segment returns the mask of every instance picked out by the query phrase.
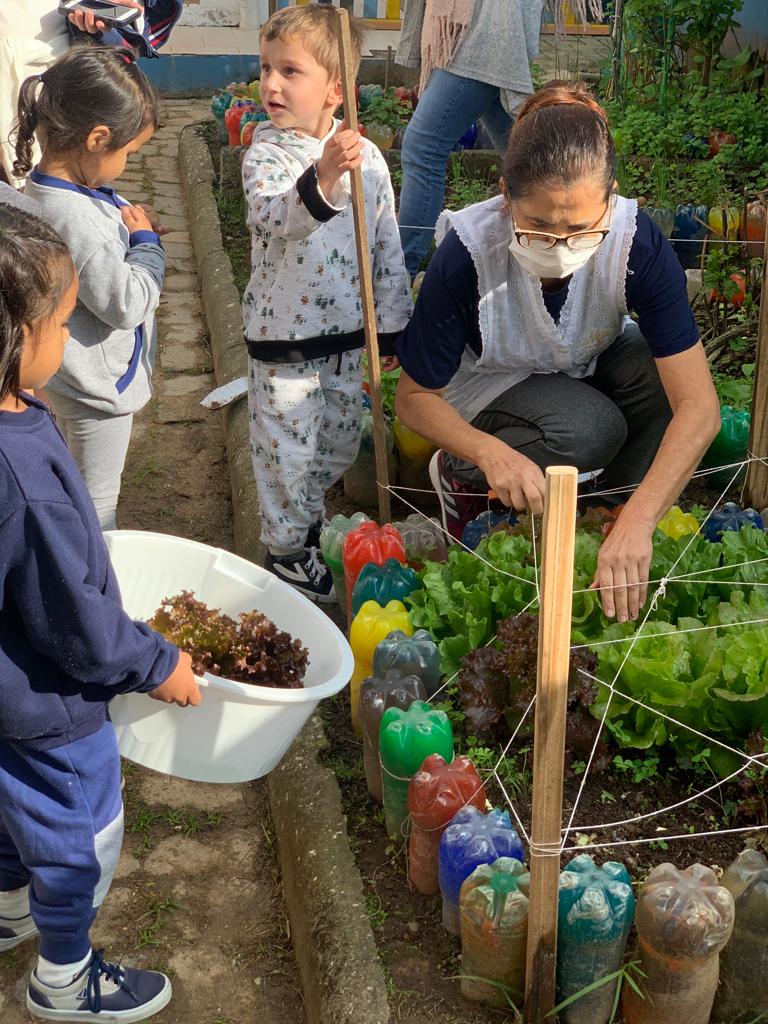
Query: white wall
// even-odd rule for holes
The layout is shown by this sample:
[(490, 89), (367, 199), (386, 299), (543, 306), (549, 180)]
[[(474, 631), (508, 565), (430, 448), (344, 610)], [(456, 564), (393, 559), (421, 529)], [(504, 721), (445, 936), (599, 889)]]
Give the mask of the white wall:
[(185, 0), (183, 15), (178, 25), (192, 27), (239, 27), (245, 29), (256, 29), (268, 15), (268, 0)]

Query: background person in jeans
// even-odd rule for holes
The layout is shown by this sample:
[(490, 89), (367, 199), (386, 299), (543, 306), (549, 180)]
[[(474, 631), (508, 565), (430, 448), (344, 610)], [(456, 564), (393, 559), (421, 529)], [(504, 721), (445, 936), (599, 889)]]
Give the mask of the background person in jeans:
[(533, 92), (529, 63), (537, 54), (543, 0), (407, 0), (396, 62), (409, 67), (421, 67), (420, 101), (406, 130), (402, 146), (403, 177), (399, 213), (402, 240), (407, 269), (413, 279), (430, 247), (433, 229), (443, 204), (447, 162), (452, 148), (475, 121), (481, 120), (496, 150), (503, 153), (515, 108)]
[[(487, 505), (487, 488), (492, 488), (506, 506), (543, 512), (544, 467), (571, 463), (583, 471), (604, 468), (601, 490), (637, 485), (600, 550), (596, 578), (606, 615), (633, 620), (645, 601), (654, 527), (687, 483), (719, 427), (719, 406), (687, 297), (685, 275), (664, 235), (634, 201), (615, 195), (615, 155), (605, 115), (582, 85), (552, 82), (520, 108), (503, 162), (502, 195), (447, 215), (440, 226), (449, 230), (429, 265), (412, 318), (394, 347), (403, 369), (395, 406), (403, 423), (441, 447), (430, 468), (449, 531), (457, 538), (464, 524)], [(627, 317), (629, 309), (637, 313), (637, 325)]]

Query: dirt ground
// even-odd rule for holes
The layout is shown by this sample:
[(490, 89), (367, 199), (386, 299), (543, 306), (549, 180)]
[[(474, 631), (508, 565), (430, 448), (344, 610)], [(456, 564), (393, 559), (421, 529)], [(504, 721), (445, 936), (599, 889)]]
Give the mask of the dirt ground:
[[(206, 785), (173, 779), (125, 763), (126, 838), (115, 881), (93, 929), (93, 943), (110, 957), (137, 966), (163, 969), (174, 979), (174, 998), (167, 1009), (152, 1019), (161, 1024), (303, 1024), (305, 1019), (280, 886), (279, 870), (264, 784)], [(198, 401), (214, 384), (197, 290), (196, 271), (178, 173), (177, 140), (182, 125), (205, 116), (204, 105), (182, 101), (166, 103), (161, 130), (132, 163), (117, 188), (132, 201), (154, 203), (173, 232), (163, 240), (170, 261), (160, 316), (160, 350), (153, 399), (137, 419), (125, 474), (119, 513), (119, 526), (176, 534), (226, 548), (232, 545), (230, 493), (219, 414), (204, 411)], [(19, 1024), (32, 1020), (22, 1008), (26, 976), (37, 956), (34, 941), (0, 956), (0, 1019), (3, 1024)]]

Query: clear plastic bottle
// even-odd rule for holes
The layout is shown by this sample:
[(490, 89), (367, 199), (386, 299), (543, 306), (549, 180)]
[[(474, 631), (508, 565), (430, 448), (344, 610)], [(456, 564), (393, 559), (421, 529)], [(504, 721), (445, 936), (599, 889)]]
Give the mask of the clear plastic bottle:
[(768, 859), (757, 850), (745, 849), (723, 875), (721, 882), (731, 893), (735, 902), (735, 923), (731, 938), (720, 956), (720, 983), (711, 1020), (717, 1024), (740, 1024), (760, 1020), (768, 1020)]
[(374, 675), (362, 681), (360, 688), (360, 722), (363, 739), (363, 753), (368, 791), (379, 804), (383, 804), (382, 775), (379, 754), (379, 733), (381, 720), (385, 711), (390, 707), (397, 707), (406, 710), (415, 699), (425, 701), (427, 697), (423, 682), (414, 675), (405, 676), (397, 669), (391, 669), (385, 673)]
[(637, 981), (644, 997), (640, 997), (626, 981), (623, 988), (623, 1008), (626, 1024), (708, 1024), (718, 981), (720, 951), (729, 939), (734, 921), (734, 900), (729, 890), (720, 885), (712, 870), (697, 863), (682, 871), (667, 862), (653, 869), (639, 891), (636, 915), (640, 968), (643, 973)]
[(462, 957), (461, 993), (465, 998), (474, 1002), (509, 1010), (509, 999), (517, 1006), (522, 1006), (524, 996), (528, 921), (528, 896), (530, 876), (521, 862), (511, 857), (500, 857), (490, 864), (482, 864), (463, 882), (460, 894)]
[[(634, 898), (629, 874), (621, 863), (608, 861), (599, 868), (588, 854), (582, 854), (574, 858), (560, 874), (559, 889), (557, 961), (557, 1003), (561, 1002), (598, 980), (618, 970), (621, 966), (634, 913)], [(560, 1024), (605, 1024), (610, 1018), (616, 991), (616, 983), (605, 983), (561, 1010), (559, 1016)]]

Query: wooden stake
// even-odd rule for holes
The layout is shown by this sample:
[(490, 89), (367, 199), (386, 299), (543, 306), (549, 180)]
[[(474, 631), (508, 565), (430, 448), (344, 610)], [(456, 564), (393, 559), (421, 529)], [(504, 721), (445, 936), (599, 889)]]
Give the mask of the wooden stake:
[(544, 1024), (546, 1016), (555, 1005), (555, 981), (558, 895), (560, 864), (558, 849), (561, 841), (564, 756), (569, 666), (577, 485), (576, 467), (563, 466), (547, 468), (542, 540), (538, 657), (533, 766), (533, 785), (530, 863), (531, 867), (527, 953), (525, 1024)]
[[(768, 458), (768, 230), (764, 244), (759, 318), (758, 322), (749, 444), (749, 451), (760, 458)], [(768, 466), (761, 462), (751, 462), (747, 468), (745, 496), (748, 505), (760, 511), (768, 505)]]
[[(371, 259), (367, 236), (362, 170), (358, 167), (350, 172), (352, 205), (367, 358), (373, 423), (373, 432), (380, 519), (383, 524), (391, 521), (386, 430), (381, 391), (381, 378), (372, 282)], [(339, 7), (340, 29), (340, 62), (346, 127), (355, 131), (358, 127), (353, 63), (348, 11)]]

